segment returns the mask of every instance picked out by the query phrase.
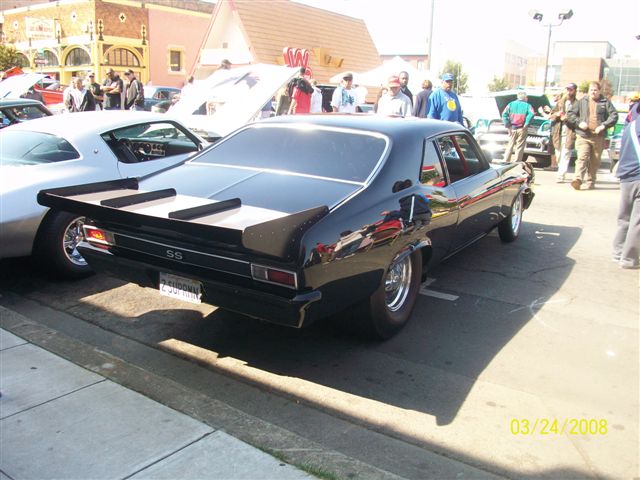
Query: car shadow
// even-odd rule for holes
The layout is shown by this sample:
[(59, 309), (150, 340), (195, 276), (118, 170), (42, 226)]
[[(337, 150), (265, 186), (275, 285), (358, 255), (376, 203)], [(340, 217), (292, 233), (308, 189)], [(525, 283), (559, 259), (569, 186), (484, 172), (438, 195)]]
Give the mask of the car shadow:
[[(299, 379), (309, 383), (385, 404), (434, 416), (438, 425), (447, 425), (454, 422), (470, 391), (485, 369), (526, 324), (536, 319), (536, 312), (560, 289), (575, 264), (567, 255), (580, 236), (581, 229), (523, 222), (520, 238), (515, 242), (503, 245), (493, 233), (432, 269), (420, 295), (410, 322), (398, 335), (385, 342), (365, 341), (346, 333), (339, 320), (318, 322), (305, 329), (298, 330), (277, 326), (225, 310), (216, 310), (208, 316), (188, 309), (156, 309), (133, 318), (102, 311), (100, 305), (80, 309), (81, 299), (93, 294), (125, 285), (122, 281), (101, 276), (91, 277), (88, 281), (47, 283), (47, 277), (25, 260), (12, 261), (9, 270), (3, 260), (0, 288), (27, 295), (40, 289), (38, 296), (61, 310), (72, 310), (74, 315), (146, 344), (164, 347), (168, 339), (196, 347), (201, 351), (213, 353), (217, 359), (232, 358), (253, 369), (283, 378)], [(268, 385), (283, 395), (296, 396), (295, 390)], [(246, 382), (243, 369), (223, 371)], [(201, 361), (190, 352), (172, 352), (196, 362)], [(9, 274), (17, 269), (22, 270), (20, 275)], [(206, 363), (216, 370), (216, 363)]]
[(528, 223), (523, 225), (522, 237), (515, 243), (502, 245), (493, 233), (435, 268), (428, 274), (434, 280), (419, 298), (412, 318), (403, 331), (389, 341), (377, 343), (364, 341), (344, 333), (338, 322), (320, 322), (300, 331), (282, 328), (225, 311), (216, 311), (184, 332), (180, 340), (217, 353), (218, 357), (233, 357), (255, 368), (281, 376), (301, 378), (307, 381), (402, 408), (419, 411), (435, 416), (440, 426), (453, 422), (468, 393), (485, 368), (521, 329), (535, 317), (536, 313), (566, 280), (575, 263), (566, 256), (579, 237), (580, 228), (554, 227)]

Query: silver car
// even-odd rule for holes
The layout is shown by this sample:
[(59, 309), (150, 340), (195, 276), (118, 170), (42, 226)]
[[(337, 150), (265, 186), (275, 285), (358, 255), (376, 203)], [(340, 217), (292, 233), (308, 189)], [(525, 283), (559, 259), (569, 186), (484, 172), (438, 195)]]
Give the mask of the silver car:
[(81, 278), (92, 271), (75, 247), (82, 238), (83, 218), (64, 212), (50, 210), (36, 203), (37, 192), (45, 188), (60, 187), (132, 177), (138, 177), (179, 164), (208, 144), (176, 120), (166, 116), (147, 112), (114, 111), (76, 113), (47, 117), (4, 128), (0, 132), (0, 258), (34, 255), (40, 264), (59, 276), (69, 278)]

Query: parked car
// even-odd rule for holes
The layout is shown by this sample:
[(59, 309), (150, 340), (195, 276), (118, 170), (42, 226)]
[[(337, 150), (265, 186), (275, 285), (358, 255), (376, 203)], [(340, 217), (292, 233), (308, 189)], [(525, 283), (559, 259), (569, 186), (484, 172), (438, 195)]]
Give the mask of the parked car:
[(32, 88), (39, 93), (42, 98), (43, 103), (48, 106), (58, 105), (63, 103), (63, 88), (57, 80), (42, 74), (34, 73), (19, 73), (11, 76), (0, 82), (0, 98), (19, 98)]
[[(517, 98), (517, 90), (498, 92), (485, 97), (467, 97), (462, 99), (463, 108), (475, 118), (475, 127), (474, 134), (488, 157), (495, 159), (502, 159), (504, 155), (509, 138), (508, 132), (503, 123), (501, 117), (502, 113), (508, 104)], [(528, 128), (528, 134), (524, 153), (525, 157), (532, 156), (537, 167), (548, 167), (551, 162), (551, 150), (552, 146), (550, 121), (541, 116), (535, 115)], [(529, 93), (527, 100), (537, 114), (539, 107), (550, 106), (548, 98), (544, 95)], [(474, 109), (479, 109), (480, 113), (473, 112)]]
[(192, 153), (202, 149), (205, 142), (176, 121), (164, 116), (141, 112), (100, 111), (68, 114), (37, 119), (5, 128), (0, 131), (0, 229), (3, 238), (0, 244), (0, 258), (23, 256), (34, 254), (42, 264), (60, 276), (73, 278), (87, 275), (91, 270), (75, 247), (82, 237), (83, 217), (59, 211), (52, 211), (36, 203), (37, 192), (44, 188), (118, 178), (138, 177), (181, 163)]
[(301, 327), (339, 312), (345, 324), (375, 338), (390, 338), (407, 323), (428, 268), (497, 228), (502, 241), (511, 242), (519, 236), (523, 211), (533, 199), (528, 176), (520, 164), (490, 165), (469, 131), (454, 123), (410, 118), (389, 118), (372, 115), (300, 115), (274, 117), (243, 127), (177, 167), (147, 177), (44, 190), (37, 195), (40, 204), (88, 218), (78, 249), (95, 270), (158, 289), (160, 294), (198, 303), (202, 301), (282, 325)]
[(51, 111), (40, 102), (36, 100), (26, 99), (2, 99), (0, 102), (0, 128), (34, 119), (54, 115)]
[(160, 102), (169, 101), (176, 95), (180, 94), (181, 90), (175, 87), (157, 86), (144, 86), (144, 110), (151, 111), (153, 106)]

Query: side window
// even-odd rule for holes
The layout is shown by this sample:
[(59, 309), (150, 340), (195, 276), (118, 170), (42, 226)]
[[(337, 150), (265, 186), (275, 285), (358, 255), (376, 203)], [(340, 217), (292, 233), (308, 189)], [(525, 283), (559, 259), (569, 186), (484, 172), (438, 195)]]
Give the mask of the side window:
[(468, 136), (460, 134), (455, 136), (456, 139), (459, 145), (468, 168), (468, 175), (474, 175), (490, 168), (489, 164), (481, 154), (479, 154), (474, 145), (470, 142)]
[(450, 180), (452, 183), (462, 179), (479, 173), (489, 168), (489, 164), (486, 161), (483, 156), (479, 155), (477, 151), (466, 135), (462, 134), (457, 134), (439, 138), (437, 142), (448, 171)]
[(423, 157), (420, 174), (420, 181), (422, 185), (441, 187), (446, 185), (446, 180), (441, 162), (436, 147), (432, 141), (425, 141)]

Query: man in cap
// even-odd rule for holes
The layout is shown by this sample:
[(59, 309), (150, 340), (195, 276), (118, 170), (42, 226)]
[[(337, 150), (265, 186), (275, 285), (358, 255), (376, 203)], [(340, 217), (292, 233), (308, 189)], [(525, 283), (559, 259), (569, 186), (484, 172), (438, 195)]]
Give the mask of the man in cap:
[(442, 78), (442, 84), (440, 88), (433, 92), (430, 98), (430, 102), (428, 118), (457, 122), (464, 126), (463, 121), (462, 111), (459, 100), (455, 92), (451, 91), (454, 78), (453, 74), (449, 73), (445, 73)]
[(112, 68), (108, 68), (106, 72), (107, 77), (103, 83), (102, 90), (105, 94), (104, 105), (104, 110), (117, 110), (121, 109), (121, 95), (124, 90), (124, 85), (121, 79)]
[(517, 91), (517, 98), (508, 104), (504, 110), (502, 116), (503, 123), (509, 132), (509, 141), (504, 156), (504, 162), (510, 162), (513, 152), (516, 158), (515, 161), (519, 162), (523, 161), (525, 147), (528, 134), (528, 126), (535, 115), (533, 108), (527, 101), (527, 93), (523, 90)]
[(341, 83), (334, 91), (332, 96), (331, 105), (334, 112), (349, 113), (356, 113), (356, 95), (355, 91), (352, 87), (353, 83), (353, 73), (348, 72), (343, 75)]
[(141, 82), (137, 79), (132, 69), (126, 69), (125, 74), (128, 81), (125, 98), (125, 110), (144, 110), (144, 87)]
[(88, 72), (87, 79), (88, 87), (94, 97), (96, 106), (95, 110), (103, 110), (103, 102), (104, 98), (102, 92), (101, 85), (95, 81), (95, 74), (92, 72)]
[(578, 100), (567, 113), (567, 123), (576, 129), (576, 147), (578, 155), (574, 177), (570, 185), (576, 190), (580, 190), (582, 184), (586, 179), (587, 189), (595, 189), (596, 174), (601, 162), (601, 154), (604, 147), (604, 139), (607, 129), (615, 125), (618, 118), (618, 114), (611, 101), (602, 95), (600, 82), (590, 82), (588, 94)]
[(388, 79), (388, 91), (380, 99), (378, 105), (377, 113), (384, 115), (396, 115), (404, 117), (408, 116), (412, 116), (412, 108), (410, 99), (401, 91), (402, 86), (398, 76), (393, 76)]

